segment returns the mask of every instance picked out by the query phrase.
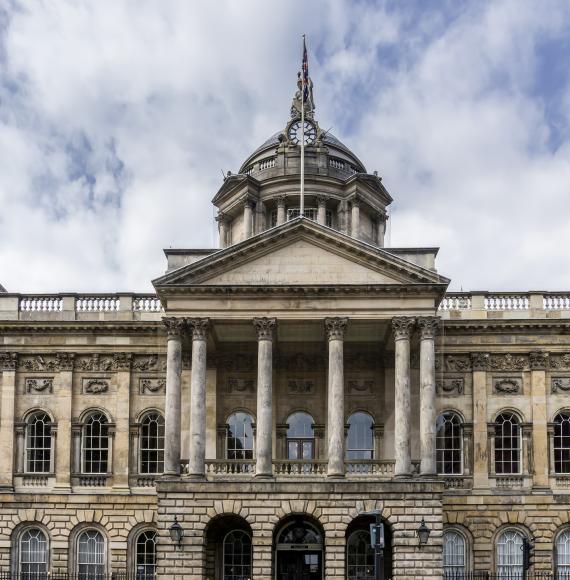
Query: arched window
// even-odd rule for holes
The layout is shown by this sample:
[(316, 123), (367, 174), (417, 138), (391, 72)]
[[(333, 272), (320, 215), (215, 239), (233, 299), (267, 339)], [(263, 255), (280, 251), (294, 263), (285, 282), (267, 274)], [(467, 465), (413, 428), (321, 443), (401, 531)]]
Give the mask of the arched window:
[(136, 576), (136, 580), (154, 580), (156, 575), (156, 541), (157, 535), (154, 530), (146, 530), (139, 534), (136, 540), (136, 560), (135, 564)]
[(158, 474), (164, 472), (164, 450), (165, 422), (163, 416), (158, 412), (150, 412), (145, 414), (141, 421), (140, 432), (140, 474)]
[(253, 418), (250, 414), (240, 411), (232, 414), (227, 421), (226, 444), (226, 458), (230, 460), (249, 460), (253, 459), (254, 448), (253, 425)]
[(104, 414), (100, 412), (94, 412), (87, 416), (84, 423), (82, 433), (82, 473), (89, 474), (107, 474), (109, 465), (109, 430), (108, 421)]
[(557, 414), (554, 420), (554, 463), (555, 473), (560, 474), (570, 474), (570, 413), (566, 411)]
[(461, 424), (462, 422), (458, 414), (448, 411), (439, 415), (436, 422), (436, 452), (437, 472), (440, 474), (462, 474), (463, 470), (463, 441)]
[(287, 422), (288, 426), (287, 435), (287, 458), (291, 460), (312, 460), (314, 457), (314, 432), (313, 428), (314, 424), (313, 418), (307, 412), (296, 412), (288, 417)]
[(97, 578), (105, 573), (106, 564), (105, 551), (105, 541), (102, 534), (96, 530), (90, 529), (84, 531), (78, 536), (77, 543), (77, 574), (79, 580), (89, 580)]
[(47, 413), (41, 411), (32, 414), (27, 420), (25, 437), (26, 441), (25, 460), (25, 468), (27, 473), (50, 473), (52, 462), (52, 423), (51, 419)]
[(348, 460), (370, 460), (374, 458), (374, 422), (372, 418), (368, 413), (362, 412), (356, 412), (349, 417), (348, 422), (347, 448), (346, 453)]
[(523, 578), (523, 553), (522, 549), (523, 541), (523, 534), (519, 531), (510, 529), (502, 532), (497, 539), (497, 573), (500, 578), (506, 578), (516, 580)]
[(495, 474), (519, 474), (521, 470), (521, 435), (520, 422), (517, 416), (511, 412), (503, 412), (496, 418), (495, 425)]
[(464, 536), (458, 532), (453, 530), (449, 530), (444, 533), (443, 538), (443, 562), (444, 578), (451, 578), (460, 577), (466, 570), (466, 544)]
[(48, 542), (45, 534), (40, 528), (28, 528), (20, 535), (18, 549), (18, 568), (20, 580), (29, 580), (37, 578), (43, 574), (47, 574), (49, 566), (48, 561)]
[(347, 576), (348, 580), (374, 580), (375, 576), (375, 554), (370, 542), (370, 532), (366, 530), (357, 530), (350, 535), (347, 545)]
[(224, 580), (250, 580), (252, 576), (251, 566), (252, 558), (252, 548), (251, 537), (244, 530), (233, 530), (226, 535), (223, 542), (223, 576)]
[(570, 578), (570, 529), (566, 529), (557, 536), (556, 541), (556, 555), (555, 559), (556, 565), (556, 578)]

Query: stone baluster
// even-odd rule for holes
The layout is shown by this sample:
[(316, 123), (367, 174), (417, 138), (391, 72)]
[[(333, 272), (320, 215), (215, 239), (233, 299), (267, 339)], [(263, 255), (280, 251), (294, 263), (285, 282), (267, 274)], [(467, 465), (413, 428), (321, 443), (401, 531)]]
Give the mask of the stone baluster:
[(360, 238), (360, 201), (358, 198), (354, 197), (351, 201), (352, 208), (351, 213), (351, 237), (358, 239)]
[(201, 478), (205, 476), (206, 419), (206, 378), (207, 338), (209, 327), (209, 318), (197, 318), (189, 320), (192, 332), (192, 363), (191, 386), (190, 425), (189, 475), (196, 478)]
[(246, 198), (244, 201), (244, 238), (249, 239), (253, 234), (253, 211), (254, 203), (252, 199)]
[(285, 223), (286, 219), (286, 196), (279, 196), (277, 199), (277, 225), (281, 225)]
[(257, 333), (258, 343), (258, 363), (256, 441), (256, 477), (272, 477), (272, 445), (273, 414), (272, 391), (273, 365), (272, 359), (274, 330), (276, 326), (276, 318), (254, 318), (253, 323)]
[(411, 424), (411, 396), (410, 373), (410, 337), (415, 324), (414, 318), (406, 317), (399, 317), (392, 320), (395, 342), (395, 477), (411, 477), (410, 436)]
[(317, 215), (317, 222), (322, 225), (326, 225), (326, 206), (327, 198), (323, 196), (319, 196), (317, 199), (317, 204), (318, 208)]
[(348, 322), (347, 318), (336, 318), (325, 319), (325, 326), (328, 342), (329, 363), (328, 370), (328, 426), (328, 468), (327, 473), (328, 477), (344, 477), (345, 420), (344, 415), (344, 338)]
[(185, 320), (181, 318), (163, 318), (167, 331), (167, 361), (166, 384), (165, 419), (165, 440), (169, 443), (165, 446), (164, 457), (164, 473), (170, 475), (180, 475), (181, 447), (181, 381), (182, 359), (182, 339), (185, 329)]
[(420, 446), (421, 452), (420, 475), (425, 476), (432, 476), (436, 474), (436, 418), (435, 359), (435, 335), (440, 320), (435, 317), (423, 317), (418, 319), (418, 324), (420, 331)]

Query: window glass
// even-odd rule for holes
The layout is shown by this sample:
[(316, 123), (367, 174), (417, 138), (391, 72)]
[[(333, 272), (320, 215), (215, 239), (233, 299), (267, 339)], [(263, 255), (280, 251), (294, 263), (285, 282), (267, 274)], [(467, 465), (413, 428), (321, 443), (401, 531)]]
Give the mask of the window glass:
[(249, 414), (245, 412), (235, 412), (228, 419), (227, 425), (226, 446), (226, 458), (230, 460), (249, 460), (253, 459), (254, 440), (253, 433), (253, 417)]
[(34, 414), (28, 421), (26, 428), (26, 472), (31, 473), (49, 473), (51, 470), (51, 456), (52, 436), (51, 419), (45, 412), (40, 412)]
[(440, 474), (461, 474), (463, 470), (463, 466), (462, 451), (463, 441), (461, 429), (461, 419), (456, 413), (450, 412), (445, 412), (438, 416), (436, 424), (436, 452), (437, 472)]
[(459, 533), (455, 531), (446, 531), (443, 537), (443, 565), (445, 578), (452, 578), (465, 572), (466, 566), (466, 547), (464, 537)]
[(252, 549), (250, 536), (245, 532), (241, 530), (234, 530), (225, 536), (223, 548), (223, 576), (224, 580), (251, 580), (251, 569)]
[(556, 570), (557, 576), (565, 578), (567, 575), (570, 579), (570, 530), (565, 530), (557, 536), (556, 543)]
[(370, 533), (366, 530), (360, 530), (352, 533), (349, 538), (347, 546), (347, 572), (348, 580), (374, 580), (375, 576), (375, 554), (370, 542)]
[(497, 572), (499, 577), (515, 580), (523, 580), (523, 554), (522, 550), (523, 540), (523, 535), (519, 532), (515, 530), (506, 530), (498, 536), (497, 545)]
[(141, 422), (140, 443), (140, 473), (145, 474), (158, 474), (164, 472), (164, 449), (165, 421), (161, 414), (157, 412), (152, 412), (144, 416)]
[(108, 430), (108, 422), (105, 416), (101, 413), (93, 413), (87, 417), (83, 430), (82, 446), (83, 450), (82, 472), (88, 474), (106, 474), (108, 471), (108, 447), (109, 443)]
[(350, 416), (348, 420), (349, 427), (347, 438), (347, 459), (352, 460), (369, 460), (373, 459), (374, 453), (374, 435), (373, 431), (374, 423), (372, 418), (368, 413), (362, 412), (357, 412)]
[(94, 580), (105, 573), (105, 558), (104, 554), (105, 544), (104, 539), (101, 533), (95, 530), (87, 530), (79, 534), (77, 548), (77, 571), (79, 580)]
[(500, 474), (519, 474), (521, 469), (520, 454), (521, 456), (521, 445), (520, 426), (518, 418), (513, 413), (505, 412), (498, 416), (495, 423), (495, 473)]
[(19, 548), (19, 571), (21, 580), (30, 580), (48, 572), (48, 546), (46, 537), (42, 530), (36, 528), (32, 528), (24, 531), (20, 537)]
[(154, 580), (156, 573), (156, 532), (152, 530), (143, 531), (137, 538), (136, 545), (136, 580)]
[(555, 472), (559, 474), (570, 474), (570, 413), (566, 412), (561, 412), (554, 418), (554, 456)]

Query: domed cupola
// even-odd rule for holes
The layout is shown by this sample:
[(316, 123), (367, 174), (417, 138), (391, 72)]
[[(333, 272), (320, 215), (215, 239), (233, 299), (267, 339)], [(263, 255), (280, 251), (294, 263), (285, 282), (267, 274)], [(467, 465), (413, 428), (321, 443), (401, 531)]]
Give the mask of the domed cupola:
[[(304, 216), (346, 234), (383, 248), (387, 216), (386, 209), (392, 199), (376, 172), (371, 175), (353, 152), (330, 132), (321, 128), (314, 115), (313, 87), (310, 77), (305, 95), (304, 126), (302, 118), (301, 81), (299, 72), (298, 87), (292, 102), (290, 118), (283, 129), (270, 137), (245, 160), (237, 174), (228, 173), (212, 202), (219, 210), (218, 219), (221, 248), (233, 244), (299, 217), (301, 209), (301, 156), (304, 149)], [(304, 134), (304, 148), (300, 143)]]

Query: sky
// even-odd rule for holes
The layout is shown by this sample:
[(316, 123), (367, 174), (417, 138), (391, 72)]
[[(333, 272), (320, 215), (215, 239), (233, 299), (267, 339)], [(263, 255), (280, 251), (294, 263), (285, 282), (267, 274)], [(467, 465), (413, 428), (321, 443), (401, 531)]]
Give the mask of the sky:
[(191, 0), (0, 0), (0, 283), (10, 292), (78, 292), (151, 291), (151, 280), (165, 272), (164, 247), (216, 247), (214, 211), (210, 201), (222, 182), (222, 171), (237, 171), (247, 156), (269, 136), (285, 127), (301, 58), (301, 34), (306, 33), (318, 122), (351, 148), (371, 172), (377, 170), (395, 201), (390, 208), (389, 244), (393, 246), (440, 246), (437, 265), (454, 290), (570, 290), (570, 2), (566, 0), (418, 0), (414, 1), (316, 0)]

